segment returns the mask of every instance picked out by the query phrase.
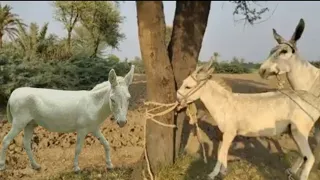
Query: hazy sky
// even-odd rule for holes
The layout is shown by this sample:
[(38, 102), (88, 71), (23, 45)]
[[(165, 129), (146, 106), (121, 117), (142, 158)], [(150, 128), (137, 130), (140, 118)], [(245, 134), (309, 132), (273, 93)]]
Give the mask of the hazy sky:
[[(320, 2), (295, 1), (287, 2), (260, 2), (261, 5), (266, 5), (271, 9), (266, 16), (271, 15), (272, 11), (276, 8), (274, 14), (270, 17), (268, 21), (258, 24), (252, 27), (248, 25), (244, 28), (243, 22), (235, 23), (232, 13), (234, 8), (233, 4), (229, 2), (223, 2), (213, 1), (211, 5), (211, 10), (200, 56), (200, 60), (207, 60), (212, 56), (213, 52), (220, 52), (222, 60), (230, 60), (233, 56), (242, 57), (249, 61), (262, 61), (268, 55), (269, 51), (276, 43), (272, 35), (272, 28), (275, 28), (279, 34), (286, 38), (290, 38), (300, 18), (305, 18), (306, 27), (301, 39), (297, 45), (303, 58), (310, 60), (320, 60), (320, 27), (320, 23), (319, 19), (320, 15)], [(13, 8), (13, 12), (19, 14), (26, 23), (36, 22), (42, 25), (46, 22), (49, 22), (49, 32), (62, 36), (66, 36), (66, 32), (63, 28), (62, 24), (53, 19), (53, 9), (49, 1), (25, 1), (21, 2), (17, 1), (1, 1), (1, 3), (10, 4)], [(131, 58), (135, 56), (140, 56), (140, 51), (138, 37), (137, 18), (135, 2), (125, 2), (121, 4), (121, 14), (126, 17), (122, 27), (122, 32), (126, 34), (126, 39), (120, 43), (120, 51), (110, 51), (122, 59), (126, 57)], [(167, 24), (172, 25), (175, 8), (175, 1), (165, 1), (164, 6), (165, 16)]]

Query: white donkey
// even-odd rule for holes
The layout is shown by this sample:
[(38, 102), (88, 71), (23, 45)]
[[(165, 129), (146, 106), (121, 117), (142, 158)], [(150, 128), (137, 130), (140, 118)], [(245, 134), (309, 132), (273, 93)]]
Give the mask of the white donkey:
[[(263, 93), (249, 94), (233, 93), (224, 88), (217, 80), (211, 79), (214, 70), (211, 66), (212, 60), (206, 67), (200, 66), (189, 76), (185, 79), (177, 92), (177, 98), (180, 103), (180, 108), (185, 106), (190, 103), (200, 99), (209, 111), (215, 122), (223, 134), (223, 139), (220, 145), (218, 156), (218, 160), (213, 170), (208, 176), (209, 179), (213, 179), (220, 173), (225, 176), (227, 168), (227, 157), (229, 148), (235, 136), (240, 135), (249, 137), (270, 136), (276, 136), (286, 132), (289, 129), (305, 161), (305, 165), (300, 176), (300, 180), (307, 180), (311, 169), (314, 163), (314, 158), (308, 142), (308, 135), (315, 122), (320, 116), (320, 112), (318, 108), (320, 105), (320, 100), (316, 101), (310, 104), (300, 98), (300, 95), (309, 100), (314, 98), (314, 96), (305, 91), (299, 91), (297, 92), (290, 90)], [(302, 160), (293, 165), (290, 171), (295, 173), (301, 168)]]
[[(320, 76), (319, 69), (315, 67), (307, 61), (301, 58), (298, 51), (296, 44), (300, 38), (304, 30), (305, 26), (304, 20), (301, 18), (290, 40), (288, 41), (286, 40), (277, 33), (275, 29), (273, 29), (273, 35), (278, 44), (270, 52), (270, 54), (266, 60), (262, 64), (259, 69), (259, 73), (262, 78), (268, 79), (269, 77), (286, 73), (289, 82), (294, 90), (304, 90), (310, 92), (319, 98), (320, 92)], [(314, 153), (316, 157), (316, 163), (318, 164), (320, 160), (320, 121), (317, 121), (315, 128), (315, 138), (317, 142), (317, 147)]]
[(5, 167), (6, 151), (11, 141), (24, 129), (24, 133), (23, 144), (33, 169), (40, 169), (40, 165), (35, 161), (31, 148), (31, 141), (34, 129), (38, 124), (50, 131), (66, 133), (71, 132), (77, 132), (77, 142), (75, 150), (74, 165), (74, 171), (79, 172), (78, 158), (84, 142), (85, 137), (89, 132), (99, 139), (105, 150), (107, 169), (113, 168), (110, 156), (110, 147), (108, 142), (99, 129), (101, 125), (112, 113), (118, 125), (122, 128), (127, 122), (127, 111), (129, 103), (130, 94), (127, 87), (132, 83), (134, 71), (134, 67), (132, 64), (130, 72), (124, 78), (117, 76), (113, 68), (109, 73), (108, 81), (99, 84), (89, 91), (71, 91), (48, 89), (24, 87), (14, 90), (9, 98), (7, 106), (7, 114), (8, 122), (13, 123), (9, 132), (3, 139), (0, 157), (0, 169), (4, 171)]

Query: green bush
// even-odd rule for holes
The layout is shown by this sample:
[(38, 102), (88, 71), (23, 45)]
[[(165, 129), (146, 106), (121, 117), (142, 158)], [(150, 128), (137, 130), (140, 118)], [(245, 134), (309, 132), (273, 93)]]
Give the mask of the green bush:
[[(236, 74), (251, 73), (250, 68), (249, 69), (247, 65), (246, 67), (246, 63), (236, 63), (218, 62), (214, 62), (212, 66), (215, 68), (215, 72), (218, 73), (223, 73)], [(203, 65), (204, 64), (208, 62), (199, 62), (199, 65)]]
[(108, 80), (108, 74), (111, 69), (114, 68), (118, 76), (123, 76), (130, 70), (130, 66), (128, 63), (115, 61), (114, 55), (107, 58), (99, 58), (97, 57), (93, 58), (82, 56), (75, 56), (65, 61), (60, 61), (54, 60), (46, 61), (42, 59), (34, 59), (30, 61), (26, 61), (19, 57), (14, 57), (2, 52), (0, 55), (0, 81), (1, 85), (0, 90), (0, 101), (5, 101), (14, 89), (25, 86), (43, 88), (48, 88), (68, 90), (90, 90), (97, 84)]
[(315, 67), (320, 68), (320, 61), (311, 61), (310, 63), (315, 66)]

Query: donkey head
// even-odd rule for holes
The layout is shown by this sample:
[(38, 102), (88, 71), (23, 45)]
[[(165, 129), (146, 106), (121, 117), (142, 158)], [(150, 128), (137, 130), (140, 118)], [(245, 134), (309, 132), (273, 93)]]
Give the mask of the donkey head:
[(278, 45), (271, 49), (270, 53), (267, 59), (263, 62), (261, 66), (260, 65), (259, 73), (262, 78), (267, 79), (269, 76), (283, 74), (291, 71), (291, 65), (290, 67), (291, 62), (295, 60), (297, 56), (297, 51), (296, 42), (300, 39), (305, 27), (304, 19), (300, 19), (300, 20), (290, 40), (288, 41), (287, 41), (277, 33), (275, 29), (273, 29), (273, 35), (275, 39), (278, 43)]
[(110, 94), (109, 99), (110, 108), (117, 123), (120, 127), (123, 127), (127, 122), (127, 112), (129, 104), (129, 100), (131, 96), (128, 89), (129, 85), (132, 83), (134, 72), (134, 64), (133, 66), (132, 64), (131, 69), (125, 77), (118, 77), (113, 69), (109, 72), (109, 76), (108, 79), (111, 85), (111, 90)]
[(180, 87), (177, 92), (177, 100), (180, 104), (180, 108), (184, 107), (188, 104), (193, 102), (200, 98), (201, 93), (202, 95), (203, 88), (208, 79), (210, 79), (214, 70), (215, 69), (211, 67), (213, 62), (211, 59), (211, 61), (207, 63), (208, 64), (202, 66), (198, 66), (194, 72), (193, 72), (185, 79)]

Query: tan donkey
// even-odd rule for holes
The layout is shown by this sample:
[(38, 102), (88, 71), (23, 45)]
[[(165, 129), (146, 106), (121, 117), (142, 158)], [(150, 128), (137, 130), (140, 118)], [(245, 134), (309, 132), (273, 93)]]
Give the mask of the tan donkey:
[(180, 104), (180, 109), (190, 103), (200, 99), (208, 110), (219, 128), (223, 134), (223, 141), (221, 142), (218, 154), (218, 160), (213, 170), (208, 176), (210, 180), (214, 179), (219, 173), (225, 175), (227, 168), (227, 157), (229, 148), (235, 136), (240, 135), (250, 137), (265, 137), (276, 136), (288, 131), (288, 129), (300, 150), (302, 157), (290, 168), (290, 172), (296, 173), (300, 168), (303, 162), (305, 163), (300, 176), (300, 180), (307, 180), (311, 169), (315, 161), (308, 142), (308, 137), (311, 130), (320, 115), (319, 107), (320, 101), (315, 101), (311, 104), (302, 99), (310, 100), (315, 98), (315, 96), (305, 91), (300, 91), (286, 90), (273, 92), (250, 94), (232, 93), (221, 85), (214, 77), (212, 65), (212, 61), (205, 66), (200, 66), (189, 76), (185, 79), (177, 92), (177, 97)]

